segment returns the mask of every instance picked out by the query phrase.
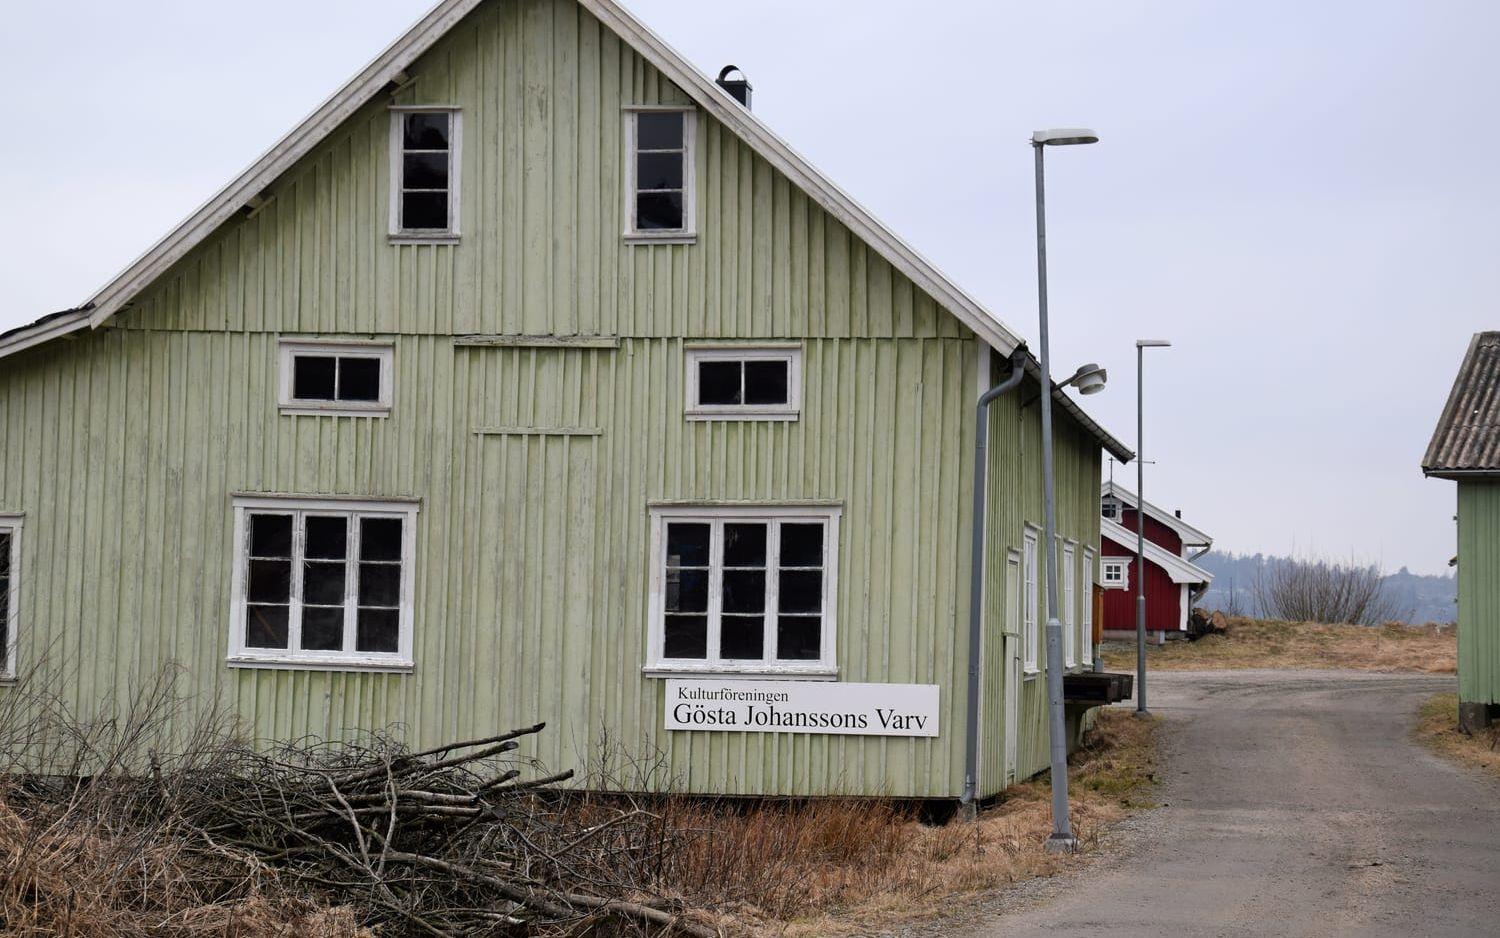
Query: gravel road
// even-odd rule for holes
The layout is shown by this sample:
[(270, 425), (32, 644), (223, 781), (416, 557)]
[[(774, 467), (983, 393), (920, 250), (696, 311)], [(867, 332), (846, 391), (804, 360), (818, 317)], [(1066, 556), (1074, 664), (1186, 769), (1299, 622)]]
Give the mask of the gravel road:
[(1433, 756), (1409, 739), (1417, 707), (1429, 695), (1455, 688), (1453, 677), (1335, 671), (1154, 672), (1148, 686), (1151, 709), (1164, 718), (1161, 807), (1125, 822), (1110, 856), (1083, 870), (1003, 897), (979, 927), (946, 931), (975, 938), (1039, 935), (1162, 936), (1500, 935), (1500, 782)]

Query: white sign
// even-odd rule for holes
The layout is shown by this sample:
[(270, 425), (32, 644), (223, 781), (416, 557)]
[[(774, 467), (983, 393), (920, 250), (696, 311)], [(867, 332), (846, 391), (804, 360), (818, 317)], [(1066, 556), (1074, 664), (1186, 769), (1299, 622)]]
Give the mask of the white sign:
[(667, 681), (664, 719), (667, 730), (692, 730), (935, 737), (939, 735), (939, 689), (937, 685), (705, 679)]

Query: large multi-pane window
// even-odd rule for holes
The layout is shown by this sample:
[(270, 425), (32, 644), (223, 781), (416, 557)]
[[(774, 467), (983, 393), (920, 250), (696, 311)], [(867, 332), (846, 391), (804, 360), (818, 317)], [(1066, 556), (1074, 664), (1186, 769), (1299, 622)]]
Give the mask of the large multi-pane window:
[(21, 519), (19, 515), (0, 515), (0, 678), (11, 678), (15, 676), (15, 666), (20, 587), (19, 578), (19, 566)]
[(693, 229), (693, 158), (694, 112), (688, 110), (651, 108), (628, 111), (626, 126), (626, 236), (643, 239), (692, 237)]
[(777, 673), (830, 673), (833, 667), (838, 512), (834, 509), (783, 508), (670, 508), (653, 509), (652, 611), (649, 669), (672, 671), (731, 671)]
[(411, 570), (416, 503), (249, 497), (236, 500), (236, 562), (230, 655), (232, 662), (301, 665), (399, 667), (411, 665)]
[(1025, 531), (1023, 543), (1023, 667), (1026, 672), (1038, 672), (1039, 624), (1038, 566), (1038, 531), (1029, 527)]
[(1074, 543), (1069, 542), (1062, 545), (1062, 560), (1061, 564), (1062, 584), (1062, 607), (1060, 616), (1064, 640), (1064, 658), (1066, 666), (1071, 667), (1077, 664), (1076, 574), (1076, 552)]
[(417, 109), (399, 108), (392, 111), (391, 153), (391, 236), (421, 239), (454, 239), (459, 233), (459, 165), (460, 112), (453, 109)]
[(1083, 574), (1080, 638), (1082, 645), (1082, 660), (1084, 664), (1091, 665), (1093, 661), (1094, 601), (1095, 568), (1095, 554), (1091, 548), (1085, 548), (1083, 552), (1082, 568)]

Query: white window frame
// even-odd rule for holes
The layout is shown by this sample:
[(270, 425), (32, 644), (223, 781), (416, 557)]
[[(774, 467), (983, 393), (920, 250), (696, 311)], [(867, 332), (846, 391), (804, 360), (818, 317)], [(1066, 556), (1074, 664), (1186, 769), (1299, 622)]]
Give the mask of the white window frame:
[(1022, 591), (1023, 670), (1027, 675), (1039, 673), (1039, 649), (1040, 641), (1039, 628), (1039, 549), (1040, 529), (1028, 523), (1023, 534), (1022, 569)]
[[(459, 242), (461, 235), (460, 212), (461, 201), (462, 113), (459, 107), (451, 105), (395, 105), (390, 107), (389, 156), (389, 237), (392, 242), (425, 244), (449, 244)], [(450, 116), (449, 150), (448, 229), (405, 229), (401, 224), (403, 183), (404, 125), (405, 116), (414, 113), (444, 113)]]
[[(647, 642), (647, 662), (642, 672), (649, 676), (732, 675), (743, 677), (834, 679), (839, 674), (836, 661), (838, 592), (839, 528), (842, 511), (840, 506), (767, 504), (763, 505), (650, 505), (650, 537)], [(722, 584), (719, 577), (709, 575), (708, 654), (704, 659), (667, 659), (664, 654), (666, 586), (665, 539), (668, 522), (698, 522), (712, 524), (710, 570), (717, 569), (722, 562), (722, 524), (740, 521), (775, 523), (823, 523), (823, 606), (820, 640), (820, 658), (815, 661), (775, 661), (774, 654), (776, 620), (774, 580), (769, 576), (777, 567), (779, 544), (777, 538), (768, 535), (767, 560), (769, 595), (765, 620), (766, 636), (762, 661), (724, 660), (718, 657)]]
[[(1128, 558), (1105, 557), (1101, 559), (1101, 570), (1100, 585), (1106, 589), (1129, 589), (1129, 582), (1130, 562)], [(1118, 580), (1111, 576), (1112, 571), (1119, 571)]]
[[(343, 416), (388, 416), (392, 408), (394, 380), (394, 346), (392, 342), (304, 339), (284, 339), (279, 342), (279, 407), (282, 415)], [(294, 397), (295, 358), (305, 356), (374, 359), (380, 361), (380, 391), (378, 400), (369, 402), (355, 401), (298, 399)]]
[(10, 576), (6, 610), (7, 620), (5, 624), (6, 643), (0, 650), (0, 681), (13, 681), (16, 677), (20, 612), (22, 571), (21, 566), (24, 514), (17, 512), (0, 513), (0, 531), (10, 535)]
[(1086, 665), (1093, 665), (1094, 594), (1095, 576), (1095, 553), (1091, 547), (1084, 547), (1082, 554), (1082, 603), (1080, 621), (1080, 635), (1082, 650), (1082, 662)]
[[(772, 420), (793, 421), (799, 419), (802, 400), (802, 349), (800, 344), (771, 344), (754, 346), (690, 345), (685, 347), (685, 416), (690, 420)], [(783, 361), (787, 363), (788, 385), (788, 401), (784, 404), (703, 405), (698, 403), (699, 387), (699, 364), (706, 361)]]
[[(233, 563), (227, 663), (232, 667), (373, 671), (410, 671), (413, 667), (414, 574), (418, 504), (415, 500), (387, 500), (279, 495), (238, 495), (233, 497)], [(346, 611), (346, 651), (298, 651), (301, 626), (301, 602), (303, 519), (309, 515), (399, 518), (403, 521), (398, 647), (395, 653), (355, 652), (348, 640), (351, 617)], [(256, 648), (245, 645), (249, 532), (248, 515), (258, 513), (292, 514), (293, 520), (292, 577), (287, 649)], [(358, 566), (358, 526), (351, 530), (347, 563), (352, 583)]]
[(1061, 543), (1062, 595), (1061, 621), (1064, 638), (1064, 658), (1066, 667), (1071, 668), (1077, 666), (1077, 650), (1078, 642), (1076, 604), (1077, 599), (1076, 580), (1077, 542), (1070, 540)]
[[(693, 243), (696, 239), (696, 194), (697, 112), (694, 106), (662, 105), (629, 105), (624, 108), (624, 165), (622, 178), (624, 182), (624, 239), (630, 242), (649, 243)], [(684, 136), (683, 229), (636, 229), (637, 131), (636, 117), (643, 113), (666, 113), (681, 112), (684, 118), (683, 131)]]
[[(1120, 504), (1115, 498), (1105, 498), (1101, 505), (1101, 516), (1109, 520), (1118, 521), (1121, 513)], [(1112, 514), (1106, 509), (1113, 509)]]

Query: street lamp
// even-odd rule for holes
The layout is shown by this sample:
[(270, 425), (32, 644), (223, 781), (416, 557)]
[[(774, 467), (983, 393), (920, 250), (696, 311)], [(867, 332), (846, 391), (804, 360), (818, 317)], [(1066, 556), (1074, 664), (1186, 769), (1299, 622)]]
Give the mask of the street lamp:
[(1137, 716), (1144, 717), (1149, 716), (1146, 699), (1146, 614), (1144, 536), (1144, 467), (1145, 463), (1143, 429), (1143, 365), (1145, 348), (1170, 348), (1170, 341), (1163, 339), (1138, 339), (1136, 343), (1138, 358), (1138, 406), (1137, 461), (1138, 475), (1136, 515), (1138, 540), (1137, 561), (1136, 565), (1137, 573), (1136, 627), (1137, 639), (1137, 678), (1136, 682)]
[[(1051, 405), (1052, 391), (1049, 351), (1045, 220), (1044, 149), (1049, 146), (1064, 146), (1096, 143), (1099, 137), (1092, 131), (1080, 127), (1035, 131), (1032, 136), (1035, 171), (1039, 323), (1040, 330), (1039, 351), (1041, 374), (1041, 420), (1045, 527), (1044, 531), (1047, 592), (1046, 654), (1047, 658), (1046, 681), (1049, 710), (1053, 828), (1045, 846), (1049, 853), (1071, 852), (1077, 847), (1069, 817), (1066, 722), (1063, 699), (1064, 691), (1061, 624), (1058, 615), (1058, 579), (1056, 567), (1056, 539)], [(1079, 390), (1084, 391), (1085, 369), (1080, 369), (1071, 380), (1080, 381)], [(1089, 380), (1087, 394), (1100, 389), (1103, 381)]]

